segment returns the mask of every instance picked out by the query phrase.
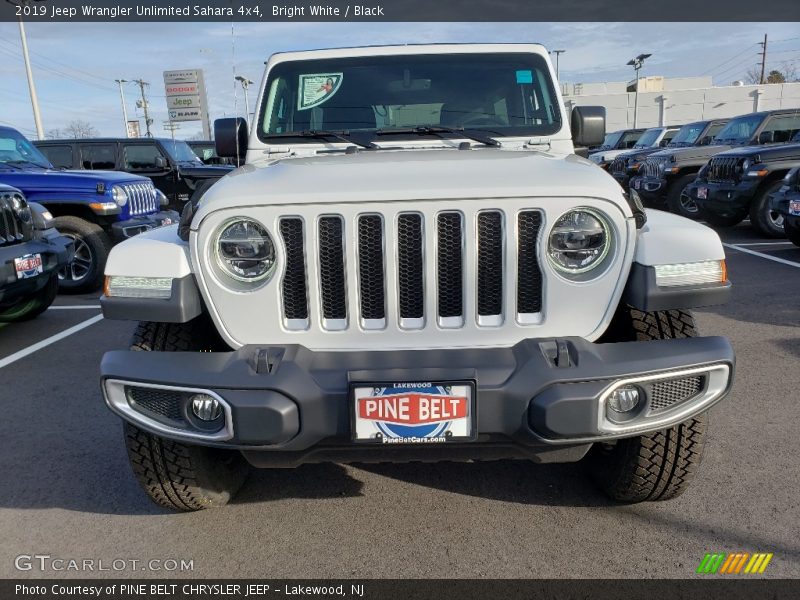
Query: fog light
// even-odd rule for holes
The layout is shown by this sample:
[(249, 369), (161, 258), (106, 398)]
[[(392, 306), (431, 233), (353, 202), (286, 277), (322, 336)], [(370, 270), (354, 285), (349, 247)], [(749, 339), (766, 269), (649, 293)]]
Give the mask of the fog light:
[(222, 413), (222, 408), (218, 400), (213, 397), (206, 394), (196, 394), (191, 397), (193, 414), (200, 420), (208, 422), (216, 420)]
[(639, 389), (635, 386), (627, 385), (618, 388), (611, 393), (608, 398), (608, 405), (610, 409), (617, 413), (621, 414), (630, 412), (638, 406), (640, 397)]

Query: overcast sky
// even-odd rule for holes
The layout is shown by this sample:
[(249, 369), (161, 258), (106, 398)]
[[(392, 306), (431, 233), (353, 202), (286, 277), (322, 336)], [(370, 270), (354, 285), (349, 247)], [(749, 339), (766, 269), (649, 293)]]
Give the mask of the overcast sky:
[[(234, 71), (260, 83), (264, 60), (275, 51), (372, 44), (443, 42), (540, 42), (551, 49), (566, 49), (560, 60), (561, 80), (575, 82), (620, 81), (632, 79), (632, 70), (624, 64), (639, 52), (653, 53), (641, 74), (673, 77), (713, 75), (715, 85), (725, 85), (742, 78), (758, 62), (759, 42), (768, 33), (768, 68), (779, 68), (790, 62), (800, 73), (800, 28), (798, 23), (747, 24), (743, 23), (411, 23), (275, 23), (271, 24), (179, 23), (29, 23), (26, 28), (45, 131), (64, 127), (73, 119), (89, 120), (103, 136), (124, 135), (118, 87), (113, 80), (142, 78), (152, 83), (149, 92), (155, 135), (164, 135), (163, 123), (167, 118), (162, 75), (163, 70), (200, 68), (205, 70), (211, 118), (245, 113), (242, 91), (234, 85)], [(14, 126), (33, 138), (35, 132), (16, 23), (0, 23), (0, 123)], [(127, 83), (125, 89), (129, 118), (143, 115), (135, 106), (138, 88)], [(184, 139), (200, 132), (199, 123), (183, 123), (176, 135)]]

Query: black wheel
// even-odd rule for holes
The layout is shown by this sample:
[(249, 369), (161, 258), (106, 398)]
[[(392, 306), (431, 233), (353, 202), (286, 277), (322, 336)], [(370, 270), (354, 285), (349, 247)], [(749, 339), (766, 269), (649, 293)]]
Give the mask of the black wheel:
[(667, 196), (667, 206), (672, 213), (689, 218), (694, 219), (698, 218), (698, 207), (687, 191), (688, 186), (696, 180), (696, 173), (692, 173), (683, 176), (673, 182), (668, 191)]
[(765, 185), (751, 204), (750, 209), (750, 221), (753, 228), (765, 237), (776, 238), (780, 238), (785, 236), (784, 229), (784, 216), (779, 212), (772, 209), (770, 205), (770, 196), (783, 185), (781, 180)]
[(710, 226), (718, 228), (730, 228), (740, 223), (745, 218), (746, 212), (731, 216), (722, 216), (700, 208), (698, 214), (699, 218), (707, 222)]
[[(225, 505), (238, 491), (247, 477), (249, 466), (238, 451), (199, 446), (171, 440), (146, 432), (127, 422), (124, 425), (124, 438), (131, 467), (138, 482), (150, 499), (159, 506), (180, 511), (193, 511)], [(219, 341), (209, 321), (204, 316), (185, 324), (141, 322), (133, 335), (131, 349), (141, 351), (205, 351), (218, 349)]]
[(75, 216), (64, 216), (54, 219), (54, 225), (62, 235), (72, 238), (75, 245), (75, 255), (70, 264), (60, 269), (58, 276), (60, 290), (67, 293), (80, 293), (96, 290), (102, 282), (105, 266), (112, 244), (111, 240), (104, 230), (98, 225)]
[[(708, 419), (707, 414), (703, 414), (663, 431), (594, 445), (585, 459), (591, 478), (612, 500), (629, 503), (672, 499), (683, 493), (688, 487), (702, 459)], [(675, 310), (669, 311), (644, 312), (625, 306), (618, 312), (604, 341), (626, 341), (694, 337), (696, 333), (693, 317), (689, 312)]]
[(787, 238), (791, 242), (796, 246), (800, 247), (800, 227), (797, 227), (791, 224), (788, 220), (784, 220), (784, 231)]
[(44, 287), (31, 297), (22, 300), (10, 307), (0, 310), (0, 322), (5, 323), (31, 320), (44, 312), (52, 304), (56, 297), (58, 290), (58, 276), (52, 274)]

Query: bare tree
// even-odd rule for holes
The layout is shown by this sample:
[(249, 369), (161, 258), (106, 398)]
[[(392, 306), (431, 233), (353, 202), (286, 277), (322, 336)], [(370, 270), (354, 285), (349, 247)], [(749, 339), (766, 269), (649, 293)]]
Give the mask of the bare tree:
[(65, 129), (66, 136), (77, 139), (97, 137), (99, 133), (95, 127), (89, 123), (80, 119), (72, 120)]
[(65, 137), (64, 133), (61, 129), (55, 128), (47, 131), (45, 135), (46, 139), (59, 139)]
[[(776, 83), (782, 83), (798, 81), (798, 74), (794, 63), (788, 62), (783, 62), (779, 68), (774, 68), (769, 71), (765, 78), (765, 83), (769, 84)], [(754, 67), (748, 70), (745, 79), (747, 84), (761, 84), (761, 72), (759, 67)]]

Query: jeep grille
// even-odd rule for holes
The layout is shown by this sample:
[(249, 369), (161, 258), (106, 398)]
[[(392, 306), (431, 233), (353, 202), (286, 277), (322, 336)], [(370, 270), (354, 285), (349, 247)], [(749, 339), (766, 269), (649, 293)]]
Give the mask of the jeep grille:
[(646, 159), (643, 163), (640, 169), (640, 173), (645, 177), (660, 178), (662, 173), (662, 168), (666, 161), (660, 158), (651, 157)]
[(159, 201), (155, 193), (155, 188), (151, 182), (145, 183), (129, 183), (122, 186), (128, 194), (129, 215), (134, 216), (153, 213), (158, 211), (159, 205)]
[(23, 222), (13, 208), (13, 198), (19, 194), (5, 193), (0, 193), (0, 245), (8, 245), (20, 243), (31, 240), (31, 227)]
[(611, 173), (624, 174), (626, 173), (626, 162), (627, 162), (625, 158), (618, 157), (610, 164), (609, 170)]
[(707, 176), (707, 180), (711, 182), (727, 182), (736, 181), (738, 174), (738, 167), (743, 159), (736, 157), (715, 157), (710, 160)]

